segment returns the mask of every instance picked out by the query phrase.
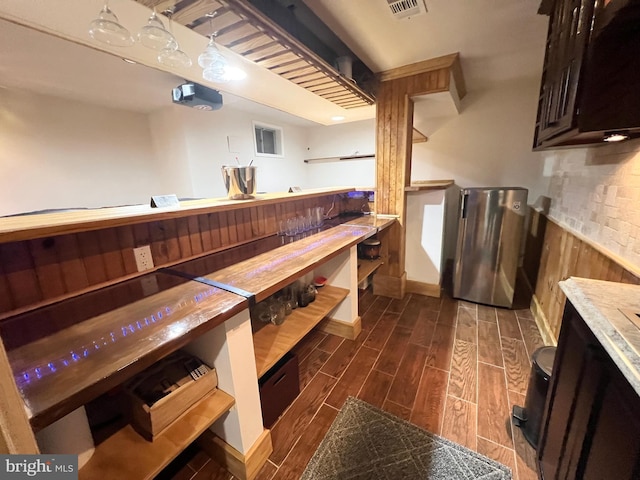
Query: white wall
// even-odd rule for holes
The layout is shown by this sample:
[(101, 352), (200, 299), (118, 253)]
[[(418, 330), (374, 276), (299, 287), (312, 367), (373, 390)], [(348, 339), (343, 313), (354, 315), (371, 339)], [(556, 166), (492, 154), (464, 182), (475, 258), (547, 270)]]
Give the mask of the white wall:
[(487, 186), (522, 186), (529, 189), (528, 203), (534, 203), (539, 196), (547, 193), (548, 178), (543, 176), (543, 155), (532, 151), (532, 147), (539, 85), (539, 79), (525, 80), (496, 84), (493, 88), (479, 91), (470, 91), (462, 101), (463, 110), (461, 114), (449, 120), (429, 136), (428, 142), (413, 145), (412, 168), (412, 180), (439, 179), (452, 179), (462, 187)]
[(439, 285), (443, 271), (444, 262), (443, 255), (444, 228), (445, 222), (445, 190), (437, 190), (433, 191), (425, 191), (407, 193), (406, 255), (406, 266), (407, 280), (418, 281), (423, 283)]
[[(263, 115), (258, 116), (242, 111), (224, 107), (216, 111), (202, 111), (182, 106), (172, 106), (150, 114), (151, 121), (154, 126), (153, 137), (159, 152), (168, 151), (176, 144), (175, 137), (184, 139), (179, 146), (182, 150), (183, 164), (189, 172), (192, 187), (191, 196), (206, 198), (227, 197), (221, 173), (221, 166), (226, 165), (236, 165), (236, 155), (240, 163), (245, 166), (252, 160), (257, 169), (257, 190), (264, 192), (278, 192), (285, 191), (291, 186), (300, 186), (307, 189), (305, 167), (303, 160), (305, 132), (303, 128), (283, 123)], [(280, 158), (256, 156), (254, 152), (253, 129), (252, 120), (279, 126), (283, 128), (284, 144), (284, 157)], [(239, 152), (229, 152), (228, 136), (239, 145)], [(170, 117), (170, 121), (162, 120)]]
[(149, 201), (150, 195), (164, 189), (171, 179), (160, 168), (154, 168), (154, 156), (148, 121), (144, 115), (58, 99), (23, 91), (0, 88), (0, 215), (52, 208), (83, 207), (145, 203)]
[(544, 153), (545, 158), (550, 163), (553, 174), (549, 191), (551, 199), (550, 216), (566, 228), (583, 236), (607, 250), (612, 256), (616, 256), (640, 270), (640, 139), (606, 146), (549, 151)]
[[(235, 155), (243, 165), (254, 159), (253, 165), (258, 167), (258, 191), (285, 191), (292, 185), (310, 188), (304, 159), (307, 140), (305, 129), (280, 122), (269, 117), (226, 108), (213, 112), (206, 112), (174, 105), (146, 114), (113, 109), (19, 90), (0, 89), (0, 216), (44, 209), (79, 207), (96, 207), (148, 203), (151, 195), (173, 193), (182, 198), (199, 197), (227, 197), (220, 171), (222, 164), (235, 164)], [(279, 125), (284, 128), (285, 158), (255, 157), (252, 120)], [(229, 153), (227, 136), (237, 137), (240, 153)]]
[(371, 188), (375, 186), (375, 159), (339, 160), (335, 157), (375, 154), (375, 119), (327, 126), (306, 128), (306, 145), (304, 159), (323, 159), (319, 161), (313, 161), (306, 164), (306, 183), (309, 188), (317, 188), (335, 186), (359, 186)]

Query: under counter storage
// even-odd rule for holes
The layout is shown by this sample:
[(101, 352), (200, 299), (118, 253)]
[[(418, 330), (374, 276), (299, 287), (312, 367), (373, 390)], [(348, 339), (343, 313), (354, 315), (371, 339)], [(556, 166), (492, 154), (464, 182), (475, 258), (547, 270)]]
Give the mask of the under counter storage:
[(626, 312), (640, 313), (640, 286), (580, 278), (571, 278), (559, 283), (567, 298), (545, 410), (537, 453), (540, 472), (544, 478), (569, 478), (630, 480), (640, 478), (640, 422), (637, 415), (640, 408), (640, 323), (627, 317)]

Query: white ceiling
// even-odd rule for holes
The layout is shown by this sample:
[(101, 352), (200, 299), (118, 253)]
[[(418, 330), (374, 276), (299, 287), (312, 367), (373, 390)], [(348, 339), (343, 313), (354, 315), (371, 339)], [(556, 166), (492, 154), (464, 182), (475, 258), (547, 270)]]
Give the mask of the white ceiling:
[[(497, 83), (525, 77), (536, 78), (540, 76), (548, 18), (536, 14), (539, 0), (426, 0), (429, 13), (404, 20), (393, 19), (385, 0), (304, 0), (307, 4), (374, 72), (378, 72), (459, 51), (468, 91), (482, 89)], [(187, 78), (204, 84), (198, 65), (183, 71), (160, 71), (154, 57), (138, 46), (123, 50), (107, 47), (111, 54), (95, 50), (102, 47), (87, 36), (86, 26), (100, 9), (103, 0), (68, 0), (66, 11), (46, 1), (2, 0), (0, 16), (48, 32), (47, 34), (0, 20), (0, 86), (30, 90), (131, 110), (148, 111), (170, 104), (170, 90)], [(375, 108), (345, 110), (227, 51), (230, 58), (249, 73), (247, 81), (228, 85), (209, 85), (223, 91), (226, 106), (268, 115), (283, 122), (303, 126), (332, 123), (330, 116), (343, 114), (350, 121), (374, 117)], [(416, 116), (424, 117), (422, 132), (430, 134), (430, 120), (454, 113), (451, 103), (434, 98), (416, 104)], [(110, 7), (119, 14), (122, 24), (143, 25), (149, 10), (130, 0), (111, 0)], [(205, 38), (178, 25), (173, 28), (182, 48), (195, 59), (206, 43)], [(125, 55), (151, 67), (126, 64), (119, 56)], [(72, 40), (62, 40), (49, 33)]]

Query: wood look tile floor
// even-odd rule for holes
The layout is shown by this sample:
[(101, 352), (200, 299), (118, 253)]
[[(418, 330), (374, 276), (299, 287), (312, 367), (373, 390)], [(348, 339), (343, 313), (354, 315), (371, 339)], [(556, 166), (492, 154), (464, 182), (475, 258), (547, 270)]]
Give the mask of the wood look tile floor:
[[(258, 476), (259, 480), (298, 479), (348, 396), (355, 396), (406, 420), (487, 456), (510, 467), (516, 480), (536, 479), (535, 454), (518, 428), (513, 427), (510, 420), (512, 404), (523, 405), (529, 376), (531, 355), (543, 342), (529, 309), (507, 310), (478, 305), (445, 297), (438, 299), (412, 294), (401, 301), (374, 295), (368, 290), (360, 293), (360, 312), (363, 330), (357, 340), (351, 341), (314, 330), (294, 348), (299, 358), (301, 393), (271, 429), (274, 451)], [(189, 448), (160, 477), (179, 480), (230, 479), (235, 478), (197, 449)]]

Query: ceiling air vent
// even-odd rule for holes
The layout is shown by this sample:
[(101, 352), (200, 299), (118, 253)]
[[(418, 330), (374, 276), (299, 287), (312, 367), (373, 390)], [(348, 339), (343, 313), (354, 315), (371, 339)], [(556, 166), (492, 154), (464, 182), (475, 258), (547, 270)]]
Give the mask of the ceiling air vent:
[(412, 17), (418, 15), (425, 14), (427, 11), (424, 0), (387, 0), (388, 5), (393, 15), (397, 19), (403, 19)]

